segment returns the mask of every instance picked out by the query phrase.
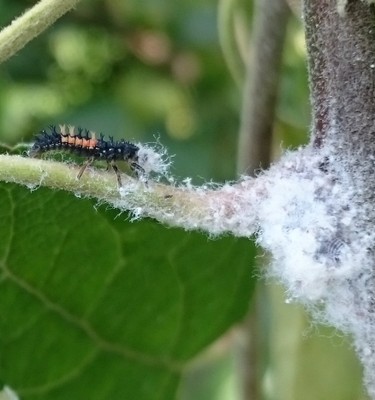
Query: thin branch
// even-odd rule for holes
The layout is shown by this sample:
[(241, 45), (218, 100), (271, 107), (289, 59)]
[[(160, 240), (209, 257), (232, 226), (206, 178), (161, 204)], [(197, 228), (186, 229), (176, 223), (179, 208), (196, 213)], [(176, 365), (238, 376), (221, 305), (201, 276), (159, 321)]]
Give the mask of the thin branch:
[(40, 34), (51, 25), (59, 18), (74, 7), (80, 0), (41, 0), (40, 2), (16, 19), (8, 26), (1, 30), (0, 35), (0, 63), (5, 61), (15, 54), (27, 44), (27, 43)]
[(243, 109), (242, 107), (238, 155), (238, 172), (252, 174), (261, 167), (268, 167), (270, 160), (270, 151), (275, 110), (282, 56), (283, 44), (284, 44), (287, 24), (290, 14), (289, 8), (285, 0), (259, 0), (255, 1), (254, 26), (252, 34), (251, 48), (249, 52), (250, 59), (247, 68), (247, 78), (244, 90)]
[[(251, 35), (246, 81), (243, 93), (243, 101), (239, 141), (237, 169), (239, 173), (254, 174), (257, 169), (268, 166), (271, 158), (271, 145), (278, 86), (286, 29), (290, 14), (289, 8), (285, 0), (256, 0), (255, 3), (253, 31)], [(259, 399), (261, 392), (259, 382), (260, 371), (262, 367), (259, 355), (259, 337), (260, 331), (258, 310), (259, 294), (258, 290), (252, 306), (242, 326), (242, 340), (237, 342), (237, 357), (239, 365), (239, 374), (241, 378), (241, 399)]]
[(218, 3), (218, 29), (220, 46), (227, 65), (234, 80), (239, 87), (243, 86), (245, 71), (244, 61), (241, 55), (238, 38), (236, 36), (236, 26), (241, 25), (239, 22), (238, 16), (243, 15), (243, 11), (236, 0), (220, 0)]

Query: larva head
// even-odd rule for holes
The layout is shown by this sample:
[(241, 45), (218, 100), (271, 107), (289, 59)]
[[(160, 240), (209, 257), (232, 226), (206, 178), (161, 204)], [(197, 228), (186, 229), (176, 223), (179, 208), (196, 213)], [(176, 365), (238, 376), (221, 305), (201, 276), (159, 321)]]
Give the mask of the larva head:
[(138, 157), (138, 155), (139, 147), (129, 142), (127, 142), (123, 140), (122, 140), (119, 142), (119, 146), (122, 150), (123, 158), (126, 162), (128, 160), (132, 160), (137, 161)]
[(60, 134), (53, 128), (49, 134), (44, 130), (41, 131), (37, 137), (33, 145), (29, 151), (28, 154), (29, 157), (37, 157), (44, 152), (54, 149), (60, 145)]
[(28, 149), (27, 155), (30, 157), (35, 158), (39, 156), (42, 152), (41, 148), (39, 144), (35, 142), (29, 150)]

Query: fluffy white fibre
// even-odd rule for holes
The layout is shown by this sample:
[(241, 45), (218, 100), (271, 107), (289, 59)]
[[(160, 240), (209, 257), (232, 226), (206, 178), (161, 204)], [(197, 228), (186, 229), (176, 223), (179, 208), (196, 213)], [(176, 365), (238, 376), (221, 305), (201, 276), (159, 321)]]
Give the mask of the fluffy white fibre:
[[(372, 286), (368, 287), (373, 280), (371, 259), (369, 251), (374, 241), (373, 231), (365, 228), (367, 210), (357, 201), (363, 201), (358, 194), (360, 187), (354, 182), (342, 161), (333, 159), (333, 149), (318, 150), (307, 147), (298, 151), (286, 154), (276, 165), (256, 178), (245, 177), (239, 182), (220, 186), (207, 185), (199, 188), (192, 186), (189, 179), (178, 187), (172, 185), (171, 194), (162, 200), (152, 202), (154, 187), (151, 181), (140, 190), (140, 182), (135, 181), (121, 189), (121, 199), (115, 201), (115, 207), (132, 211), (134, 218), (150, 216), (170, 225), (182, 226), (186, 229), (201, 229), (213, 236), (228, 232), (238, 236), (250, 237), (256, 232), (259, 245), (270, 251), (273, 261), (268, 273), (285, 285), (289, 299), (304, 304), (320, 322), (328, 323), (354, 336), (359, 353), (367, 352), (360, 349), (370, 348), (375, 352), (375, 339), (371, 347), (363, 345), (360, 338), (372, 331), (368, 325), (372, 320), (370, 303), (375, 301)], [(149, 171), (167, 174), (169, 164), (165, 162), (165, 153), (160, 154), (148, 147), (141, 147), (140, 153), (144, 155), (143, 167), (150, 162)]]
[(341, 160), (332, 158), (333, 151), (329, 151), (326, 156), (319, 151), (306, 147), (298, 152), (289, 154), (260, 178), (259, 184), (264, 184), (267, 194), (257, 209), (260, 229), (258, 239), (259, 244), (271, 252), (273, 260), (269, 274), (285, 285), (290, 300), (302, 303), (310, 310), (317, 321), (329, 324), (353, 336), (355, 346), (363, 364), (365, 373), (365, 382), (370, 396), (375, 399), (375, 382), (374, 378), (375, 364), (375, 317), (374, 313), (375, 295), (372, 248), (374, 241), (374, 229), (368, 216), (369, 212), (364, 205), (362, 186), (359, 172), (357, 181), (353, 181), (353, 171), (347, 174), (348, 166)]
[(353, 303), (353, 282), (358, 279), (359, 274), (363, 275), (368, 256), (368, 249), (373, 239), (372, 235), (358, 231), (357, 222), (360, 216), (354, 202), (354, 190), (343, 170), (340, 177), (325, 169), (323, 154), (314, 154), (314, 150), (306, 148), (296, 153), (286, 155), (284, 159), (262, 177), (267, 189), (267, 197), (259, 204), (258, 215), (260, 228), (258, 242), (272, 253), (274, 261), (270, 272), (286, 285), (289, 297), (303, 303), (310, 308), (319, 311), (320, 317), (326, 319), (342, 330), (353, 332), (358, 321), (351, 321), (346, 313), (337, 313), (332, 305), (351, 308)]
[(158, 141), (155, 145), (138, 143), (136, 144), (139, 148), (138, 155), (138, 161), (144, 170), (147, 176), (151, 173), (159, 176), (167, 176), (169, 169), (171, 165), (171, 157), (169, 157), (166, 150)]

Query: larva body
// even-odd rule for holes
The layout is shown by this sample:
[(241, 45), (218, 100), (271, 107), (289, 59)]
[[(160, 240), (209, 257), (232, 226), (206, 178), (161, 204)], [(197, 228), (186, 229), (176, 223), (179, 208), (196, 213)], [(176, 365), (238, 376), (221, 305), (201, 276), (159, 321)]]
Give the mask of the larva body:
[(29, 152), (29, 156), (33, 157), (37, 157), (48, 151), (65, 150), (71, 151), (80, 156), (86, 157), (86, 161), (82, 166), (78, 174), (79, 179), (89, 164), (96, 160), (105, 160), (115, 171), (119, 185), (122, 187), (120, 173), (116, 165), (116, 161), (126, 161), (132, 170), (139, 174), (143, 173), (143, 169), (138, 163), (138, 155), (139, 147), (125, 140), (116, 141), (110, 136), (108, 141), (104, 139), (104, 135), (100, 133), (100, 139), (96, 138), (95, 133), (79, 128), (76, 131), (74, 127), (70, 126), (60, 125), (59, 128), (51, 126), (48, 132), (43, 129), (36, 138), (35, 142)]

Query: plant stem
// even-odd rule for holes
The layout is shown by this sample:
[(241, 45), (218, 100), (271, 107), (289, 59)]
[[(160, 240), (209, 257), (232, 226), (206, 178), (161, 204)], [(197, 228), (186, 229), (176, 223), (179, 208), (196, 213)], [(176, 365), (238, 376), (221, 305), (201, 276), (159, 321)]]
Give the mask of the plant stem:
[(285, 39), (286, 29), (290, 14), (289, 8), (285, 0), (255, 0), (254, 24), (247, 68), (247, 75), (244, 89), (238, 152), (238, 172), (253, 175), (260, 167), (267, 168), (270, 162), (270, 152), (279, 78), (282, 59), (282, 52)]
[[(375, 9), (364, 1), (353, 1), (341, 2), (338, 10), (336, 0), (304, 0), (304, 16), (309, 64), (310, 87), (313, 112), (311, 145), (317, 149), (322, 149), (327, 156), (322, 171), (333, 172), (337, 181), (348, 175), (345, 182), (346, 192), (353, 194), (345, 207), (356, 213), (356, 218), (346, 229), (354, 232), (350, 240), (366, 250), (366, 259), (358, 267), (358, 272), (350, 279), (350, 291), (356, 300), (352, 312), (345, 318), (355, 320), (351, 329), (356, 349), (364, 368), (364, 380), (371, 398), (375, 399), (375, 356), (374, 303), (375, 279), (374, 273), (375, 257), (375, 244), (372, 236), (375, 222), (375, 182), (373, 176), (374, 172), (375, 144), (374, 138), (375, 128)], [(372, 238), (371, 243), (365, 245), (367, 238)]]
[[(257, 193), (261, 193), (262, 189), (253, 185), (255, 180), (250, 179), (234, 185), (225, 185), (219, 189), (179, 187), (154, 182), (150, 180), (146, 183), (130, 177), (122, 176), (123, 188), (117, 187), (115, 174), (94, 168), (90, 169), (78, 181), (77, 174), (80, 168), (73, 164), (37, 159), (6, 155), (0, 155), (0, 181), (17, 183), (33, 189), (43, 186), (53, 189), (69, 191), (81, 197), (88, 197), (97, 199), (123, 211), (129, 211), (140, 217), (151, 217), (171, 226), (178, 226), (188, 229), (202, 229), (213, 235), (230, 232), (236, 236), (250, 236), (257, 229), (255, 211), (249, 201), (249, 192), (254, 191), (254, 204)], [(239, 210), (246, 210), (247, 214), (239, 214)]]
[(373, 141), (375, 106), (375, 18), (374, 9), (369, 7), (364, 1), (350, 1), (346, 8), (345, 14), (340, 16), (336, 8), (336, 0), (305, 0), (304, 15), (309, 63), (310, 86), (313, 111), (312, 142), (315, 147), (321, 147), (327, 139), (340, 142), (345, 148), (361, 146), (366, 134), (370, 136), (368, 152), (375, 155)]
[(41, 0), (41, 1), (12, 22), (11, 24), (0, 31), (0, 63), (5, 61), (15, 54), (21, 49), (30, 41), (41, 33), (51, 25), (59, 18), (75, 6), (80, 0)]
[[(238, 153), (237, 169), (240, 174), (245, 172), (253, 176), (260, 167), (265, 168), (269, 166), (271, 158), (271, 147), (278, 88), (286, 30), (290, 14), (289, 8), (285, 0), (255, 0), (253, 31), (250, 43), (245, 88), (244, 86)], [(240, 340), (236, 343), (236, 350), (241, 387), (241, 399), (246, 400), (251, 399), (255, 400), (261, 398), (261, 387), (260, 383), (262, 367), (259, 346), (263, 343), (260, 339), (261, 331), (261, 314), (259, 310), (259, 303), (264, 287), (260, 286), (254, 296), (250, 310), (241, 328)]]

